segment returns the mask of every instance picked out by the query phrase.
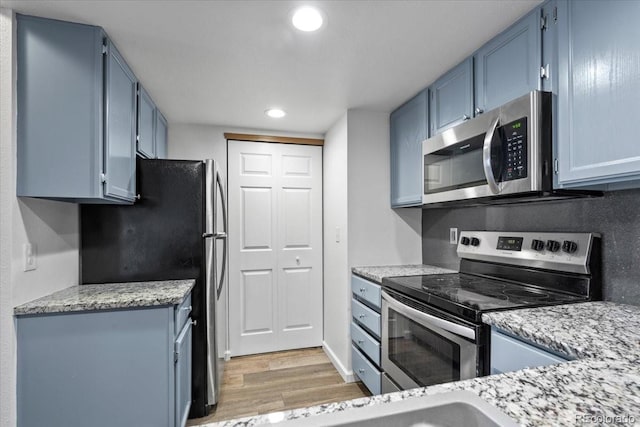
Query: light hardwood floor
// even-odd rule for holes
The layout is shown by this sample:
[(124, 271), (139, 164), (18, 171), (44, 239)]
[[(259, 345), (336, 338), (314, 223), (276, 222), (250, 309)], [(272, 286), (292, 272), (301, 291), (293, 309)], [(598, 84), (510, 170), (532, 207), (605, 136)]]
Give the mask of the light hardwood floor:
[(271, 353), (249, 356), (235, 357), (226, 363), (220, 399), (216, 409), (207, 417), (189, 420), (188, 426), (197, 426), (202, 424), (230, 419), (310, 406), (362, 397), (371, 395), (362, 383), (345, 383), (321, 348), (304, 349)]

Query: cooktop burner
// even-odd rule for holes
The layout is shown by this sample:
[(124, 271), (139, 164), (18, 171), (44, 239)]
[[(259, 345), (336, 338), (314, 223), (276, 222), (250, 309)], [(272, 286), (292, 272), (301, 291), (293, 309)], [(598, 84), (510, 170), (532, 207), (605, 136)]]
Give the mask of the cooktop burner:
[(383, 286), (407, 295), (422, 302), (443, 310), (457, 314), (474, 321), (479, 321), (482, 312), (567, 303), (583, 301), (587, 298), (582, 296), (548, 290), (543, 290), (518, 283), (461, 273), (452, 274), (394, 277), (383, 279)]

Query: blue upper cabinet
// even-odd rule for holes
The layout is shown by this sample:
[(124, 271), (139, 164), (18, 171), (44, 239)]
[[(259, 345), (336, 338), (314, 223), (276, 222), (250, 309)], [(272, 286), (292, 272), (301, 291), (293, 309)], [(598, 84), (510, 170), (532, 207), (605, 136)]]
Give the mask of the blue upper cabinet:
[(143, 88), (141, 84), (138, 84), (138, 105), (137, 118), (138, 124), (137, 151), (138, 155), (144, 158), (166, 158), (167, 154), (167, 121), (154, 103), (147, 91)]
[(637, 187), (640, 183), (640, 144), (634, 134), (629, 132), (629, 126), (637, 122), (640, 109), (640, 3), (636, 1), (558, 1), (558, 36), (559, 76), (558, 99), (558, 186), (564, 188), (594, 186), (609, 184), (609, 188)]
[(541, 89), (541, 79), (542, 53), (541, 40), (542, 34), (541, 27), (542, 23), (540, 9), (536, 9), (521, 20), (493, 39), (475, 53), (475, 114), (490, 110), (531, 91)]
[(141, 157), (148, 158), (156, 158), (155, 137), (155, 121), (156, 107), (148, 93), (141, 84), (138, 84), (138, 102), (137, 121), (138, 125), (137, 148), (137, 152)]
[(390, 135), (391, 207), (417, 206), (422, 204), (422, 192), (421, 188), (422, 174), (422, 141), (427, 138), (428, 114), (428, 92), (426, 89), (391, 113), (390, 120)]
[(17, 15), (17, 110), (17, 195), (75, 202), (120, 203), (132, 202), (135, 188), (135, 78), (115, 48), (108, 42), (102, 28), (29, 16)]
[(105, 188), (104, 192), (105, 196), (127, 200), (133, 200), (135, 196), (135, 182), (136, 110), (137, 79), (111, 41), (107, 39), (106, 44), (105, 79), (106, 104), (104, 149), (105, 153), (105, 174), (104, 178)]
[(168, 126), (167, 122), (165, 118), (160, 111), (156, 109), (155, 133), (156, 158), (163, 159), (167, 158), (168, 144)]
[(430, 96), (429, 100), (430, 124), (430, 135), (433, 136), (472, 117), (474, 105), (473, 98), (473, 58), (470, 57), (442, 76), (429, 87)]

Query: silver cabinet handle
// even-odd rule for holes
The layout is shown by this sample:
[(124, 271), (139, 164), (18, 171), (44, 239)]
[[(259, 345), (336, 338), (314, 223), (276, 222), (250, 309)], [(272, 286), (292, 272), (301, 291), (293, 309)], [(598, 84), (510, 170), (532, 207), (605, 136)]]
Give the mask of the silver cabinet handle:
[(476, 107), (475, 110), (475, 114), (478, 115), (483, 113), (484, 111), (484, 110), (478, 107)]
[(365, 318), (366, 316), (366, 314), (360, 314), (358, 317), (361, 319)]
[(464, 114), (462, 118), (463, 121), (469, 120), (470, 118), (471, 117), (466, 114)]
[(187, 306), (189, 307), (185, 307), (181, 308), (181, 310), (190, 311), (192, 310), (192, 306)]
[(499, 117), (496, 117), (493, 121), (488, 132), (487, 132), (484, 140), (483, 151), (483, 166), (484, 172), (490, 191), (494, 194), (499, 194), (499, 188), (497, 183), (494, 177), (491, 162), (491, 147), (492, 141), (499, 123)]
[(358, 368), (358, 373), (363, 374), (365, 373), (365, 370), (361, 368), (359, 370)]
[(364, 344), (364, 340), (357, 340), (357, 343), (360, 344)]
[(366, 288), (360, 288), (360, 292), (363, 293), (366, 291)]

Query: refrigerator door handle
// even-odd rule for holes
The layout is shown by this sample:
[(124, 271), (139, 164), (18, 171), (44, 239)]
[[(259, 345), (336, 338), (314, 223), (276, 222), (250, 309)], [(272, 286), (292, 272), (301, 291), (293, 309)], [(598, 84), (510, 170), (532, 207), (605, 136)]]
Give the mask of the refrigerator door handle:
[(215, 222), (216, 196), (215, 179), (216, 181), (216, 166), (214, 160), (206, 160), (205, 163), (205, 233), (204, 237), (208, 237), (215, 232)]
[(206, 261), (205, 280), (206, 306), (206, 338), (208, 351), (207, 364), (207, 404), (212, 405), (217, 401), (218, 391), (216, 381), (216, 371), (214, 363), (217, 357), (217, 345), (215, 335), (216, 301), (215, 276), (215, 270), (214, 249), (215, 241), (212, 237), (205, 239), (205, 257)]
[(226, 197), (223, 183), (219, 171), (216, 170), (216, 181), (218, 188), (220, 191), (220, 199), (222, 207), (223, 223), (224, 231), (215, 233), (215, 238), (223, 240), (222, 266), (216, 293), (219, 300), (223, 288), (226, 271), (227, 249), (228, 242), (227, 239), (228, 224), (227, 214)]

